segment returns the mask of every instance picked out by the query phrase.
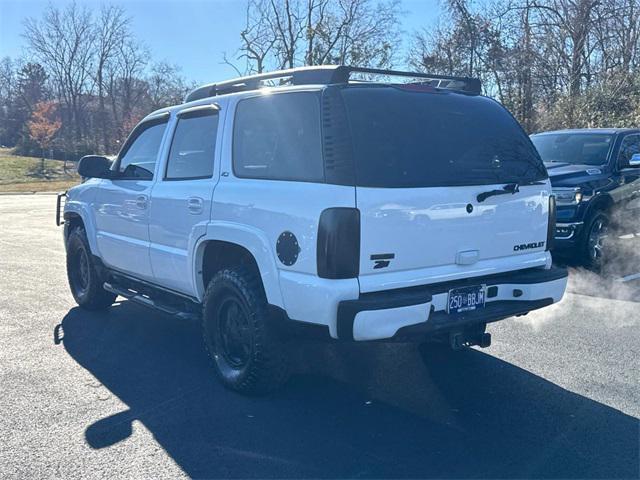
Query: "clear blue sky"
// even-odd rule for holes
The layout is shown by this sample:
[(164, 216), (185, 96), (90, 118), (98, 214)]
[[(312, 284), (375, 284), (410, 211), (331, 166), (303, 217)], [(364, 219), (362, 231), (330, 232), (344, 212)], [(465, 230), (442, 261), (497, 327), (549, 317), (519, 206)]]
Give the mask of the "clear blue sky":
[[(214, 81), (235, 76), (233, 69), (221, 63), (224, 51), (231, 58), (239, 45), (239, 33), (244, 25), (246, 0), (114, 0), (104, 2), (100, 0), (77, 0), (78, 4), (98, 9), (101, 3), (121, 5), (132, 19), (132, 27), (138, 39), (148, 46), (155, 61), (164, 60), (182, 67), (182, 73), (188, 79), (201, 83)], [(40, 17), (50, 0), (0, 0), (0, 58), (5, 56), (18, 57), (28, 53), (22, 34), (24, 18), (31, 16)], [(407, 34), (424, 26), (433, 25), (437, 20), (440, 9), (438, 0), (402, 0), (402, 8), (406, 13), (403, 17), (403, 29)], [(65, 0), (55, 0), (54, 4), (62, 7), (69, 2)]]

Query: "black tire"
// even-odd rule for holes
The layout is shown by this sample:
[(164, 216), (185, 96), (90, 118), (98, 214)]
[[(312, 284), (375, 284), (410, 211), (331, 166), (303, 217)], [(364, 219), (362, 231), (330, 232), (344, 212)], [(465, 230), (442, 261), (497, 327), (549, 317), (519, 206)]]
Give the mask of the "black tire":
[(103, 281), (94, 264), (85, 231), (81, 226), (71, 231), (67, 241), (67, 276), (72, 295), (79, 306), (88, 310), (103, 310), (111, 306), (116, 299), (116, 295), (103, 289)]
[(202, 322), (202, 328), (204, 343), (220, 380), (228, 388), (241, 393), (251, 395), (265, 394), (278, 388), (285, 383), (289, 375), (288, 358), (285, 345), (271, 318), (268, 306), (260, 278), (255, 270), (243, 265), (223, 270), (216, 274), (208, 284), (204, 299)]
[(601, 271), (607, 259), (606, 242), (610, 221), (609, 216), (603, 212), (597, 212), (591, 216), (586, 225), (583, 236), (581, 250), (581, 256), (584, 266), (589, 269), (597, 272)]

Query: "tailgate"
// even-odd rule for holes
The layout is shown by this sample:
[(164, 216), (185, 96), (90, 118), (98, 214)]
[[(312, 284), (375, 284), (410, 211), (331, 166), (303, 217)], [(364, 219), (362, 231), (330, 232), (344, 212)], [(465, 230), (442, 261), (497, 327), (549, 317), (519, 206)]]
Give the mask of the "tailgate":
[(363, 292), (429, 283), (545, 265), (549, 259), (546, 247), (550, 188), (537, 185), (522, 187), (518, 193), (492, 197), (479, 204), (476, 199), (478, 193), (502, 186), (496, 186), (404, 189), (357, 188), (357, 202), (361, 215), (360, 287)]

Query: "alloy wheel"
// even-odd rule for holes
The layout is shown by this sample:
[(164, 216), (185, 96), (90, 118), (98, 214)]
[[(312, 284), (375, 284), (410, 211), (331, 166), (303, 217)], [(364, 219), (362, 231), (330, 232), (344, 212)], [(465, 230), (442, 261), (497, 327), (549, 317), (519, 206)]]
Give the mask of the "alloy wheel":
[(595, 262), (600, 262), (603, 258), (606, 240), (608, 231), (606, 221), (604, 218), (598, 218), (594, 223), (589, 233), (588, 242), (587, 246), (590, 259)]

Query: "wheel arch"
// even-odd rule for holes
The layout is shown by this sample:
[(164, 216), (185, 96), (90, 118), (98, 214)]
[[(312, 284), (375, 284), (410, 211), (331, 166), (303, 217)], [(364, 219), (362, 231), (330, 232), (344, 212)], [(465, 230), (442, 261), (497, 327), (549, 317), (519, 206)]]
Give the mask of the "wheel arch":
[(63, 216), (65, 223), (64, 233), (65, 245), (69, 234), (75, 227), (82, 226), (87, 234), (87, 238), (92, 254), (99, 256), (98, 253), (97, 242), (95, 234), (95, 226), (92, 218), (88, 211), (88, 207), (79, 202), (69, 202), (66, 204)]
[(611, 210), (615, 203), (612, 197), (608, 194), (601, 194), (593, 198), (589, 204), (585, 217), (585, 220), (590, 219), (592, 215), (598, 212), (602, 212), (607, 213)]
[(257, 269), (260, 276), (266, 297), (269, 304), (280, 307), (284, 307), (280, 288), (278, 271), (272, 251), (264, 234), (257, 230), (246, 226), (224, 222), (209, 224), (205, 235), (199, 239), (195, 247), (193, 272), (194, 276), (193, 283), (196, 287), (196, 297), (202, 301), (208, 280), (218, 271), (222, 268), (242, 262), (248, 262)]
[(613, 210), (616, 201), (607, 193), (603, 193), (598, 195), (591, 200), (583, 216), (584, 222), (584, 227), (581, 233), (581, 240), (582, 242), (586, 241), (588, 227), (592, 219), (599, 213), (603, 213), (612, 218)]
[(65, 212), (63, 216), (65, 223), (65, 236), (68, 237), (69, 233), (75, 229), (79, 227), (84, 227), (84, 222), (80, 214), (73, 212)]

